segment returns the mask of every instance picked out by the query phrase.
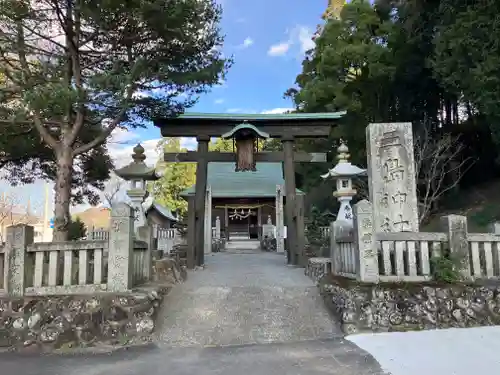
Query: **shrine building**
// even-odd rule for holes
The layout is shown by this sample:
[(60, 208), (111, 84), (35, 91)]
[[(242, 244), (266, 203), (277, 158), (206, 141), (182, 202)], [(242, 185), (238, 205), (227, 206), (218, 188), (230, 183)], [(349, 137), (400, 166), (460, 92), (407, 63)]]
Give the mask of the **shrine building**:
[[(286, 204), (284, 185), (283, 163), (279, 162), (256, 163), (256, 171), (235, 172), (235, 162), (208, 162), (207, 184), (211, 197), (211, 209), (206, 211), (206, 219), (211, 223), (211, 227), (215, 228), (217, 217), (220, 223), (221, 235), (230, 240), (235, 239), (261, 240), (263, 235), (262, 228), (264, 224), (276, 225), (278, 218), (276, 214), (276, 205), (279, 200), (279, 194), (283, 194), (283, 200)], [(187, 200), (195, 194), (195, 184), (180, 194)], [(303, 194), (299, 189), (296, 194)], [(278, 185), (282, 189), (277, 189)], [(211, 215), (207, 214), (211, 211)]]

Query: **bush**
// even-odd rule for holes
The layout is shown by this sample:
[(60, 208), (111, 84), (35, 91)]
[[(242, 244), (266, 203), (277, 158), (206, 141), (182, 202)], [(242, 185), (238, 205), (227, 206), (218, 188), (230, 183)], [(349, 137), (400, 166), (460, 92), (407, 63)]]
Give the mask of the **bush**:
[(462, 280), (462, 276), (460, 272), (463, 259), (450, 252), (449, 249), (443, 249), (442, 254), (434, 257), (430, 259), (431, 270), (431, 274), (434, 280), (438, 282), (450, 283), (454, 283), (458, 282)]
[(87, 229), (85, 225), (78, 216), (75, 220), (70, 220), (70, 221), (68, 225), (68, 240), (73, 241), (79, 240), (85, 238), (87, 234)]

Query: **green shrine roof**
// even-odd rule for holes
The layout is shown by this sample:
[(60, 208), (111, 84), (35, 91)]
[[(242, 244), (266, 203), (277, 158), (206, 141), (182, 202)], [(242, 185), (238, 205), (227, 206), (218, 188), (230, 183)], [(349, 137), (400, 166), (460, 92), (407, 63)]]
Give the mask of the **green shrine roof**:
[[(208, 162), (207, 185), (211, 185), (212, 197), (217, 198), (264, 198), (276, 196), (276, 185), (280, 185), (284, 186), (283, 170), (282, 163), (278, 162), (274, 163), (266, 162), (256, 164), (256, 171), (235, 172), (235, 162)], [(181, 196), (186, 196), (194, 194), (195, 190), (195, 185), (181, 192)], [(300, 193), (302, 191), (296, 190)]]

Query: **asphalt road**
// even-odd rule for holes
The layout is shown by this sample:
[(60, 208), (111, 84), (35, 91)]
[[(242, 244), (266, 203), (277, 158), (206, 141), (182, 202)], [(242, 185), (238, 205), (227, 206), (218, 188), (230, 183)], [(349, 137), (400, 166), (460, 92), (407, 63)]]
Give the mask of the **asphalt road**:
[(306, 341), (296, 343), (265, 344), (204, 348), (168, 348), (155, 345), (133, 349), (116, 351), (110, 354), (46, 355), (40, 355), (8, 353), (0, 354), (0, 374), (16, 375), (137, 375), (141, 374), (154, 375), (265, 375), (269, 374), (278, 375), (381, 375), (382, 373), (379, 366), (374, 359), (356, 346), (342, 339)]

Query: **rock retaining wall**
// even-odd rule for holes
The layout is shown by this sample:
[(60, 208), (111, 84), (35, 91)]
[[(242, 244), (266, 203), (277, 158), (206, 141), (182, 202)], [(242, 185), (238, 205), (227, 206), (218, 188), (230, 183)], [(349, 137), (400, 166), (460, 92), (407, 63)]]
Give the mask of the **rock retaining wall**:
[(487, 326), (500, 324), (500, 286), (465, 285), (447, 285), (441, 286), (405, 284), (400, 285), (394, 284), (368, 284), (360, 285), (350, 281), (337, 282), (324, 278), (320, 284), (320, 290), (327, 306), (339, 319), (344, 333), (349, 334), (364, 332), (402, 331), (457, 327)]
[(155, 328), (155, 315), (163, 297), (169, 289), (165, 287), (155, 287), (124, 294), (109, 294), (105, 293), (93, 296), (72, 296), (28, 297), (20, 298), (0, 297), (0, 349), (19, 349), (28, 348), (45, 351), (64, 347), (71, 348), (95, 346), (101, 344), (122, 345), (147, 339)]
[(332, 263), (330, 258), (320, 257), (312, 257), (314, 258), (309, 258), (306, 266), (304, 271), (305, 275), (312, 279), (316, 284), (326, 275), (330, 274), (332, 270)]

